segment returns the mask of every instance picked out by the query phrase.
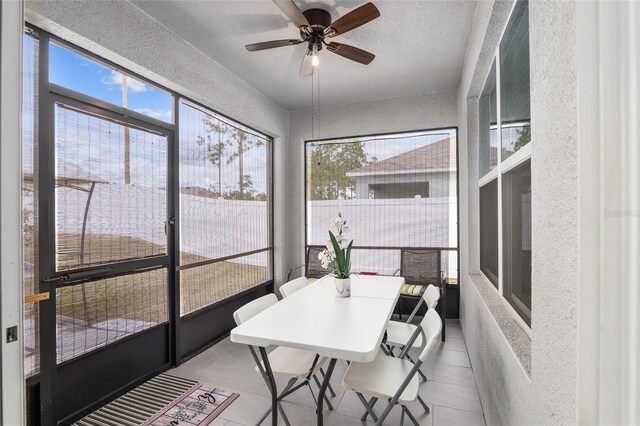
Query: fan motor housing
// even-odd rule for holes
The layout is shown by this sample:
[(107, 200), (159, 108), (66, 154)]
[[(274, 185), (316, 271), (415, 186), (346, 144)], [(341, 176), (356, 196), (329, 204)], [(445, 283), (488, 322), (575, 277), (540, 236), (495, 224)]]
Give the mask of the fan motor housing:
[(305, 11), (303, 13), (310, 25), (313, 32), (322, 31), (331, 25), (331, 17), (330, 13), (325, 10), (317, 8), (313, 8)]

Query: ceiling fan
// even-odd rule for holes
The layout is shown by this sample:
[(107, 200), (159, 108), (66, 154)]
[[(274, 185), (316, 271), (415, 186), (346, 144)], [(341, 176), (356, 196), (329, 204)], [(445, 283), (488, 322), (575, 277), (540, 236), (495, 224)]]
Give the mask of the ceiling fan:
[(309, 9), (303, 12), (297, 6), (293, 0), (272, 0), (283, 13), (287, 17), (298, 26), (300, 33), (300, 39), (291, 39), (277, 40), (251, 44), (245, 46), (247, 50), (251, 52), (286, 46), (292, 46), (308, 42), (308, 49), (303, 59), (300, 71), (300, 76), (305, 77), (313, 74), (313, 69), (319, 65), (318, 53), (325, 45), (327, 50), (351, 60), (367, 65), (375, 58), (374, 54), (350, 45), (324, 40), (338, 36), (363, 25), (375, 19), (380, 16), (380, 12), (373, 3), (368, 3), (353, 10), (332, 23), (330, 13), (322, 9), (316, 8)]

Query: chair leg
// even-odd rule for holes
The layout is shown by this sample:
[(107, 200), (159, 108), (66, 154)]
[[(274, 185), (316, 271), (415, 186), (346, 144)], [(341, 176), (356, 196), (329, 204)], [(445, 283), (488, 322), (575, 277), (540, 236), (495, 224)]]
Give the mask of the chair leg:
[(418, 393), (417, 398), (418, 400), (424, 409), (427, 414), (431, 411), (430, 410), (428, 406), (424, 401)]
[(393, 400), (394, 399), (388, 399), (388, 404), (382, 413), (379, 417), (376, 423), (376, 426), (381, 426), (390, 413), (392, 409), (395, 404), (392, 404)]
[(412, 421), (415, 426), (421, 426), (407, 407), (403, 407), (404, 409), (404, 410), (411, 421)]
[[(373, 410), (373, 408), (376, 403), (378, 399), (379, 398), (373, 397), (367, 402), (363, 402), (363, 404), (367, 405), (371, 410), (372, 412)], [(367, 416), (370, 414), (368, 409), (368, 411), (365, 411), (365, 412), (361, 418), (362, 421), (366, 421)]]
[[(330, 393), (332, 398), (334, 398), (336, 395), (330, 383), (328, 386), (328, 389)], [(326, 378), (326, 375), (323, 369), (324, 368), (320, 368), (319, 372), (320, 371), (324, 379), (325, 376)]]
[[(287, 426), (291, 426), (288, 419), (283, 408), (279, 402), (278, 404), (278, 411), (282, 417), (284, 421)], [(261, 425), (269, 415), (272, 410), (271, 406), (260, 418), (256, 423), (257, 426)]]
[(356, 393), (356, 394), (362, 403), (366, 408), (366, 410), (365, 415), (360, 419), (364, 422), (368, 414), (369, 415), (370, 415), (374, 421), (377, 421), (378, 419), (373, 410), (367, 401), (361, 393), (357, 392)]
[(405, 411), (406, 411), (405, 407), (403, 405), (402, 409), (400, 422), (400, 426), (404, 426)]
[(291, 426), (290, 421), (289, 421), (284, 409), (280, 403), (278, 403), (278, 410), (281, 415), (284, 422), (286, 426)]
[(411, 323), (418, 312), (421, 306), (424, 299), (421, 296), (420, 299), (417, 303), (414, 309), (406, 322), (407, 324)]
[[(418, 368), (418, 372), (419, 374), (426, 383), (428, 380), (427, 376), (419, 369)], [(406, 357), (407, 359), (414, 364), (415, 364), (415, 361), (411, 358), (409, 354), (407, 352)]]
[(428, 380), (427, 376), (420, 370), (418, 370), (419, 375), (420, 375), (425, 382), (429, 381)]

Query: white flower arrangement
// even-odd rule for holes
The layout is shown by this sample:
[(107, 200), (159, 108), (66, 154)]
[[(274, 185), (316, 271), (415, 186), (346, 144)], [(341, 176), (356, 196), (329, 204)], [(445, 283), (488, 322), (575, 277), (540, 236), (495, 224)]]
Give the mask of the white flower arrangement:
[(329, 239), (324, 250), (317, 255), (323, 269), (333, 269), (336, 278), (348, 278), (350, 274), (350, 257), (353, 241), (348, 243), (345, 234), (349, 232), (349, 229), (346, 225), (346, 220), (343, 219), (340, 211), (334, 223), (336, 231), (335, 235), (332, 231), (329, 231)]

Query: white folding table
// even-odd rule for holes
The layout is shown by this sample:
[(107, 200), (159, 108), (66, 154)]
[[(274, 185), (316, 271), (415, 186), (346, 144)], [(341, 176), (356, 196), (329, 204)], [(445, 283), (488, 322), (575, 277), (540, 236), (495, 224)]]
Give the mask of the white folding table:
[(268, 360), (265, 348), (269, 346), (283, 346), (307, 350), (331, 359), (318, 396), (317, 425), (323, 425), (323, 399), (337, 359), (359, 362), (372, 362), (376, 357), (388, 323), (398, 299), (404, 278), (400, 277), (366, 276), (353, 275), (351, 279), (351, 298), (336, 298), (333, 276), (326, 276), (273, 305), (231, 331), (231, 341), (238, 343), (259, 347), (272, 392), (272, 417), (273, 425), (277, 425), (277, 407), (278, 397), (275, 381)]

